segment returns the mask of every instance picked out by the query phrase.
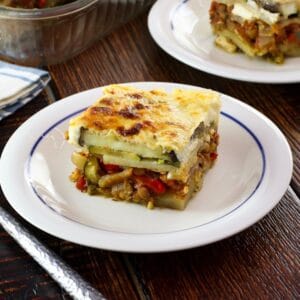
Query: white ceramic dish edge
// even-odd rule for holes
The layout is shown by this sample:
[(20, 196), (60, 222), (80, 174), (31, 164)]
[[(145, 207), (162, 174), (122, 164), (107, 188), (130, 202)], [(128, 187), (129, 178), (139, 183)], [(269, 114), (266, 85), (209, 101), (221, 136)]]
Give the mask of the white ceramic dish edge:
[[(250, 211), (246, 211), (249, 203), (244, 204), (238, 212), (246, 217), (244, 217), (246, 221), (241, 225), (235, 219), (234, 214), (225, 219), (226, 232), (220, 230), (224, 224), (224, 219), (215, 222), (197, 229), (187, 230), (183, 232), (175, 233), (148, 235), (139, 235), (138, 238), (134, 235), (121, 233), (103, 232), (99, 235), (99, 230), (84, 226), (73, 221), (63, 222), (63, 229), (60, 216), (41, 203), (37, 204), (45, 214), (38, 216), (33, 220), (25, 204), (23, 208), (18, 207), (15, 197), (24, 197), (23, 193), (7, 189), (7, 178), (14, 175), (6, 176), (9, 172), (9, 165), (7, 165), (7, 156), (10, 155), (9, 151), (17, 146), (12, 137), (8, 142), (1, 156), (0, 165), (0, 180), (5, 196), (10, 199), (10, 203), (19, 214), (28, 221), (44, 231), (59, 237), (76, 243), (80, 243), (88, 246), (112, 250), (131, 252), (158, 252), (178, 250), (205, 245), (230, 236), (239, 232), (250, 226), (259, 220), (275, 206), (282, 197), (290, 181), (292, 172), (292, 161), (291, 152), (286, 140), (278, 128), (268, 119), (260, 113), (247, 105), (230, 97), (233, 103), (237, 103), (251, 113), (257, 115), (262, 122), (265, 123), (280, 140), (279, 155), (282, 149), (286, 150), (287, 156), (281, 162), (281, 166), (277, 166), (277, 170), (281, 168), (285, 169), (286, 176), (280, 185), (276, 186), (268, 196), (269, 200), (262, 210), (251, 215)], [(66, 98), (52, 107), (47, 107), (40, 111), (38, 116), (48, 115), (52, 110), (55, 111), (67, 101), (77, 102), (74, 98), (78, 98), (83, 94), (79, 93)], [(16, 132), (20, 133), (33, 122), (38, 117), (35, 114), (31, 119), (25, 122)], [(129, 83), (132, 84), (151, 86), (156, 85), (160, 86), (167, 85), (171, 83), (161, 83), (149, 82), (147, 83)], [(264, 182), (260, 189), (259, 194), (264, 193), (268, 186), (268, 182)], [(82, 93), (99, 94), (99, 88)], [(175, 87), (190, 88), (196, 88), (191, 86), (171, 84)], [(80, 242), (73, 232), (81, 232), (81, 237)], [(272, 167), (267, 161), (267, 172), (271, 171)], [(101, 238), (100, 242), (94, 241), (95, 237)], [(46, 216), (51, 216), (51, 220), (45, 220)], [(266, 155), (269, 160), (270, 157), (268, 151)], [(23, 162), (16, 157), (17, 162)]]

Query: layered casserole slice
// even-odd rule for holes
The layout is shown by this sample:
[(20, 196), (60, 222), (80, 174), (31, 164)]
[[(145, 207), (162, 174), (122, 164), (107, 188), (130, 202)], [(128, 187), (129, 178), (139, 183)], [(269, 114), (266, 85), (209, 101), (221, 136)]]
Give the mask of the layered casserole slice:
[(299, 14), (300, 4), (300, 0), (213, 0), (210, 9), (210, 18), (213, 31), (216, 35), (216, 44), (229, 52), (234, 52), (239, 50), (252, 57), (257, 56), (266, 58), (276, 63), (282, 63), (285, 56), (300, 56), (300, 18)]
[(161, 90), (153, 90), (147, 91), (121, 85), (111, 85), (104, 88), (102, 97), (94, 104), (81, 114), (70, 121), (68, 133), (68, 141), (80, 148), (72, 154), (72, 160), (76, 167), (75, 171), (69, 176), (79, 190), (92, 194), (104, 195), (114, 199), (144, 204), (149, 208), (156, 206), (183, 209), (195, 191), (201, 187), (204, 174), (213, 164), (217, 156), (218, 135), (217, 131), (220, 108), (219, 95), (215, 92), (207, 90), (175, 90), (171, 93), (167, 93)]

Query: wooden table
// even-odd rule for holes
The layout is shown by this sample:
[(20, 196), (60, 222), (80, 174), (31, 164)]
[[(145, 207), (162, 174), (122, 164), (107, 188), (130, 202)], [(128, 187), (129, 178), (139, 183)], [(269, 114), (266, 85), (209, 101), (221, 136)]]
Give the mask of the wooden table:
[[(12, 116), (1, 122), (0, 151), (16, 128), (32, 115), (53, 101), (84, 90), (112, 83), (136, 81), (160, 81), (184, 83), (214, 89), (237, 98), (253, 106), (274, 121), (286, 136), (292, 148), (294, 160), (294, 172), (290, 186), (279, 204), (262, 220), (250, 228), (228, 239), (206, 246), (180, 252), (156, 254), (129, 254), (98, 250), (74, 244), (51, 236), (33, 227), (18, 216), (9, 205), (2, 193), (0, 193), (0, 204), (19, 220), (44, 243), (59, 255), (108, 299), (293, 299), (300, 298), (299, 255), (299, 228), (300, 154), (299, 105), (300, 84), (280, 85), (272, 85), (248, 83), (221, 78), (195, 70), (177, 61), (165, 53), (154, 42), (147, 31), (146, 14), (116, 31), (73, 60), (49, 68), (52, 79), (50, 87), (37, 98)], [(64, 299), (69, 298), (64, 292), (30, 256), (26, 254), (6, 232), (0, 228), (0, 299)]]

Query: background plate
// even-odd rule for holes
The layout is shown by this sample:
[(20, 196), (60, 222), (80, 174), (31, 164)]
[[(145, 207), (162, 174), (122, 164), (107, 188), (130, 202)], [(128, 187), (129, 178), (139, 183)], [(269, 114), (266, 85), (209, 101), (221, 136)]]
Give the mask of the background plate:
[(180, 61), (197, 69), (216, 75), (233, 79), (262, 83), (291, 83), (300, 81), (300, 57), (291, 58), (287, 58), (282, 66), (271, 63), (259, 58), (250, 58), (243, 54), (239, 53), (230, 54), (220, 49), (214, 45), (214, 38), (211, 31), (208, 12), (210, 3), (210, 0), (177, 0), (173, 1), (165, 0), (158, 0), (153, 6), (150, 12), (148, 20), (148, 27), (153, 38), (159, 46), (169, 54)]

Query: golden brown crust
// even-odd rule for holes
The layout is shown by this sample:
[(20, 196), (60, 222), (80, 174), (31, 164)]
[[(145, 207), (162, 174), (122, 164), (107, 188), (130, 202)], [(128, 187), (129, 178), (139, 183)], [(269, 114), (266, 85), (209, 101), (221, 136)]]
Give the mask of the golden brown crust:
[[(206, 122), (208, 126), (213, 121), (217, 123), (220, 106), (219, 95), (211, 91), (186, 91), (176, 90), (171, 94), (158, 90), (147, 91), (134, 89), (130, 87), (117, 85), (112, 85), (104, 88), (104, 96), (84, 112), (78, 117), (71, 120), (70, 125), (70, 131), (79, 127), (88, 129), (90, 132), (100, 135), (113, 136), (119, 140), (137, 144), (144, 144), (151, 149), (160, 147), (169, 151), (182, 149), (189, 143), (194, 130), (198, 127), (201, 122)], [(72, 143), (72, 135), (70, 134)]]
[[(140, 96), (143, 98), (136, 98), (136, 93), (127, 93), (116, 98), (111, 98), (108, 103), (107, 98), (101, 99), (93, 106), (88, 109), (81, 118), (87, 128), (97, 130), (113, 130), (123, 136), (135, 135), (142, 131), (151, 131), (152, 133), (156, 133), (161, 130), (165, 130), (170, 125), (166, 120), (162, 119), (154, 125), (153, 124), (152, 119), (156, 119), (158, 115), (170, 114), (170, 109), (167, 102), (158, 103), (144, 96)], [(181, 129), (186, 130), (185, 126), (181, 125)], [(150, 123), (153, 126), (149, 126)]]

